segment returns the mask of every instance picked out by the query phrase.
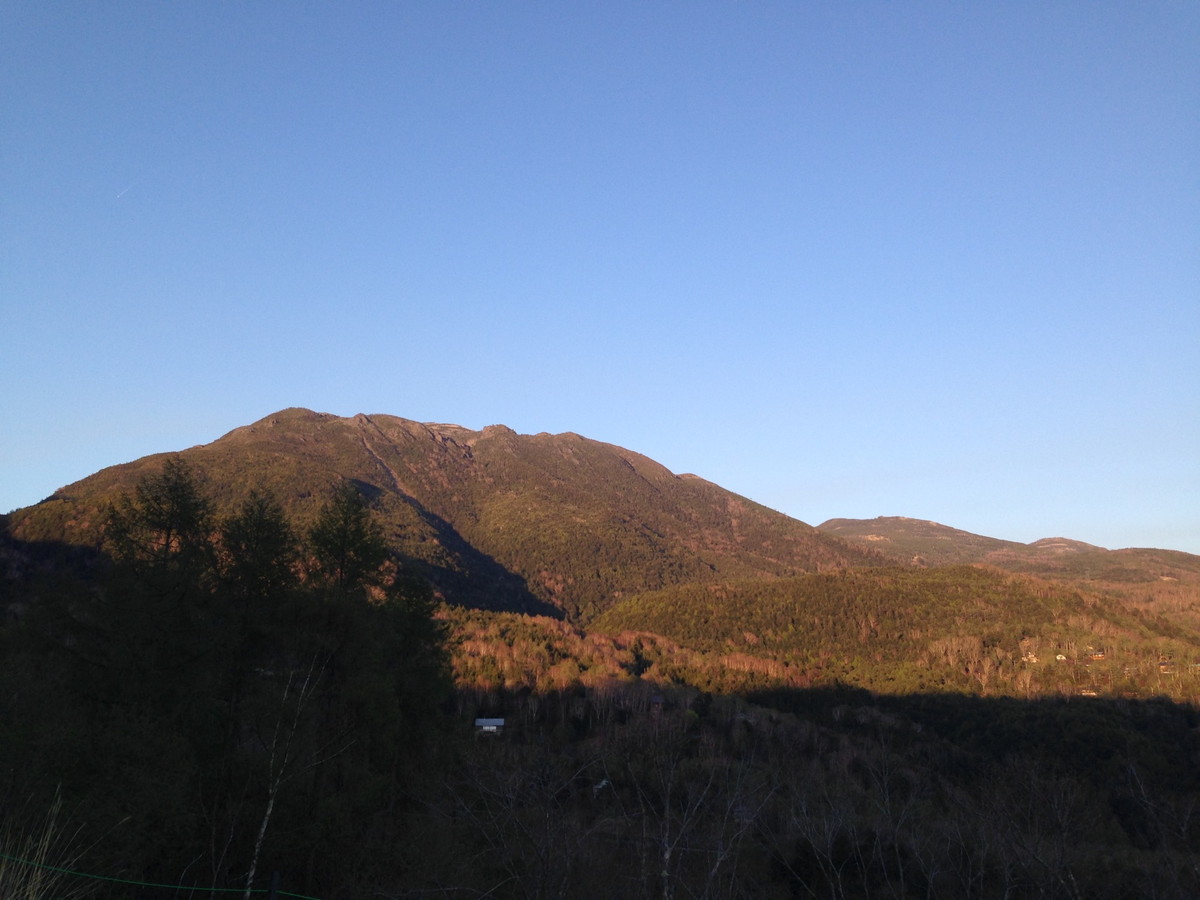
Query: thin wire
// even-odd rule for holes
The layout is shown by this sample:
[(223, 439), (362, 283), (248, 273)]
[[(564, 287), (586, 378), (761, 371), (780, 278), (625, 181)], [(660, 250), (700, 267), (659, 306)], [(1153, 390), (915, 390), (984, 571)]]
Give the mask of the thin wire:
[[(151, 883), (85, 873), (45, 864), (1, 853), (0, 858), (6, 860), (67, 875), (115, 883), (167, 889), (197, 891), (212, 893), (246, 893), (263, 894), (268, 893), (270, 889), (222, 888), (207, 888), (159, 883)], [(281, 890), (276, 890), (276, 896), (296, 898), (296, 900), (321, 900), (317, 898)]]

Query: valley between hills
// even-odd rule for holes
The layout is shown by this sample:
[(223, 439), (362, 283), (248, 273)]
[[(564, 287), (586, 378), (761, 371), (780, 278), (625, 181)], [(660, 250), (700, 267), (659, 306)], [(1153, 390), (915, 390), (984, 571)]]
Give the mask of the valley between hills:
[[(302, 896), (855, 897), (1193, 896), (1200, 887), (1200, 821), (1190, 813), (1200, 759), (1200, 557), (1156, 548), (1108, 550), (1061, 537), (1020, 544), (909, 518), (834, 519), (814, 527), (632, 451), (573, 434), (522, 435), (498, 424), (479, 431), (382, 415), (339, 417), (296, 408), (277, 412), (208, 444), (107, 468), (3, 518), (0, 536), (5, 784), (6, 855), (35, 867), (88, 870), (143, 885), (138, 896), (169, 896), (149, 884), (263, 889), (265, 873), (281, 870)], [(100, 827), (80, 846), (42, 814), (58, 797)], [(66, 881), (74, 896), (123, 896), (105, 882)], [(502, 718), (504, 735), (480, 739), (469, 722)], [(40, 826), (56, 839), (20, 843)]]

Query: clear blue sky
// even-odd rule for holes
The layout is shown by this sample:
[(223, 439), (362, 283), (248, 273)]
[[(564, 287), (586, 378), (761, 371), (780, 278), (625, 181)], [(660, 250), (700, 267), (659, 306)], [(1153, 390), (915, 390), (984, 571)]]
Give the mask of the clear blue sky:
[(597, 2), (593, 3), (6, 2), (0, 17), (0, 511), (32, 503), (104, 466), (205, 442), (285, 406), (584, 435), (631, 448), (804, 520), (904, 514), (1020, 542), (1061, 535), (1110, 547), (1159, 546), (1200, 553), (1200, 3)]

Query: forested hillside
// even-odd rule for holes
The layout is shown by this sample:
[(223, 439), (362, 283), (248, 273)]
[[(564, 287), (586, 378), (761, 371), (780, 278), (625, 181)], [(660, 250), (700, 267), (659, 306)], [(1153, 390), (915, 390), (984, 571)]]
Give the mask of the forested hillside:
[(1099, 587), (1132, 587), (1159, 584), (1200, 586), (1200, 557), (1181, 552), (1148, 548), (1131, 548), (1111, 550), (1064, 538), (1045, 538), (1026, 544), (981, 536), (936, 523), (902, 517), (881, 517), (869, 520), (833, 519), (821, 524), (820, 530), (902, 561), (924, 566), (982, 563), (1013, 571), (1055, 578), (1080, 580)]
[(1026, 544), (981, 536), (936, 523), (903, 517), (882, 517), (870, 520), (832, 519), (819, 526), (820, 530), (892, 558), (901, 563), (923, 567), (963, 564), (983, 564), (1007, 571), (1067, 584), (1114, 606), (1138, 609), (1193, 632), (1200, 631), (1200, 557), (1182, 552), (1150, 548), (1128, 548), (1111, 550), (1064, 538), (1045, 538)]
[(1062, 584), (975, 567), (924, 569), (869, 569), (837, 574), (816, 574), (787, 579), (681, 587), (627, 598), (593, 623), (599, 631), (650, 631), (704, 651), (755, 657), (780, 663), (792, 684), (850, 684), (882, 692), (947, 691), (1025, 696), (1080, 693), (1147, 695), (1161, 693), (1200, 699), (1200, 639), (1197, 634), (1115, 601)]
[[(637, 453), (574, 435), (520, 435), (500, 425), (477, 432), (450, 425), (428, 425), (388, 416), (341, 418), (293, 408), (178, 455), (197, 472), (219, 512), (231, 509), (252, 490), (270, 492), (295, 521), (309, 523), (328, 487), (345, 479), (354, 482), (371, 502), (391, 549), (422, 572), (448, 601), (477, 607), (563, 614), (583, 622), (625, 594), (717, 578), (784, 576), (880, 562), (882, 558), (693, 476), (679, 476)], [(10, 517), (12, 535), (26, 541), (95, 542), (104, 506), (162, 464), (163, 457), (151, 457), (97, 473)]]

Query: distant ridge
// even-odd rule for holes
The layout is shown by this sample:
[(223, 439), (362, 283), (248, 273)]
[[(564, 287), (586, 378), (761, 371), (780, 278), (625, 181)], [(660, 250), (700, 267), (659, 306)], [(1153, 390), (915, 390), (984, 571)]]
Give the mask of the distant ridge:
[(905, 559), (919, 565), (941, 565), (980, 562), (988, 553), (1024, 546), (1018, 543), (979, 535), (930, 521), (898, 516), (891, 516), (864, 520), (840, 518), (831, 519), (818, 526), (819, 530), (850, 540), (867, 544), (891, 556)]
[(1175, 580), (1200, 581), (1200, 557), (1177, 551), (1141, 548), (1113, 550), (1061, 537), (1044, 538), (1027, 544), (978, 535), (931, 521), (894, 516), (869, 519), (831, 519), (818, 526), (821, 531), (875, 550), (896, 560), (920, 566), (985, 564), (1012, 571), (1054, 578), (1067, 578), (1121, 583)]

